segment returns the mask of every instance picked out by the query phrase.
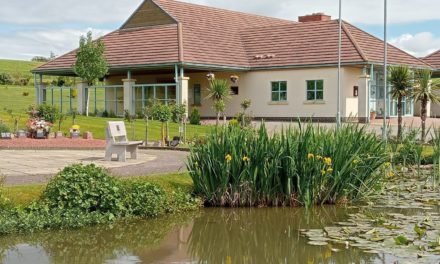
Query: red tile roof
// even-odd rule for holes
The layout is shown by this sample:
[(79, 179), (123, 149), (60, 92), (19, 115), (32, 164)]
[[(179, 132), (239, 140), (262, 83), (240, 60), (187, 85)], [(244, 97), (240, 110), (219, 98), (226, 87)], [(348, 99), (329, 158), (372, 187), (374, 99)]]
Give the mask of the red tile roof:
[[(122, 28), (103, 37), (106, 48), (105, 55), (111, 68), (141, 66), (160, 64), (173, 64), (181, 62), (187, 65), (216, 66), (247, 69), (277, 67), (304, 67), (308, 65), (332, 65), (337, 63), (338, 24), (337, 20), (300, 23), (292, 21), (249, 14), (170, 0), (146, 0), (152, 1), (164, 12), (174, 18), (179, 24), (161, 25), (127, 29)], [(383, 59), (383, 41), (359, 29), (344, 21), (342, 59), (342, 63), (381, 63)], [(47, 72), (71, 69), (75, 59), (75, 50), (35, 69), (34, 72)], [(389, 63), (394, 64), (405, 64), (418, 67), (430, 67), (424, 62), (399, 49), (389, 45)]]
[(434, 67), (435, 69), (440, 71), (440, 50), (437, 51), (423, 58), (423, 62), (424, 61), (428, 63)]

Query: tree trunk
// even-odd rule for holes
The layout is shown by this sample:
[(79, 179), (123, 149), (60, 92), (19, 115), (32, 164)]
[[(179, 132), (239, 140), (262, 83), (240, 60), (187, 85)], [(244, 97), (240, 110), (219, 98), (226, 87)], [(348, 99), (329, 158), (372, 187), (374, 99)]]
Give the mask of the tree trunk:
[(219, 124), (220, 116), (220, 112), (217, 112), (216, 125), (217, 127)]
[(145, 132), (145, 146), (148, 146), (148, 127), (149, 123), (147, 118)]
[(165, 124), (166, 123), (162, 122), (162, 147), (165, 147)]
[(398, 97), (397, 109), (398, 115), (398, 127), (397, 136), (398, 140), (401, 140), (402, 138), (402, 97), (400, 94)]
[(426, 136), (426, 127), (427, 111), (427, 107), (428, 99), (426, 95), (425, 94), (421, 102), (421, 121), (422, 133), (421, 138), (422, 142), (425, 142)]

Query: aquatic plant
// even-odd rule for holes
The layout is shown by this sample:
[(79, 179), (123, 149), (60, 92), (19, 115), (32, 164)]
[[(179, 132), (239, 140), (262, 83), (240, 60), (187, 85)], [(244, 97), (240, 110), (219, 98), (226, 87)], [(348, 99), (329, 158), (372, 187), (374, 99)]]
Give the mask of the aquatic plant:
[(384, 176), (378, 170), (386, 160), (385, 148), (376, 136), (367, 132), (358, 125), (348, 124), (337, 130), (324, 128), (310, 124), (288, 129), (270, 136), (264, 124), (258, 129), (241, 129), (235, 125), (216, 129), (208, 138), (205, 144), (192, 147), (187, 166), (194, 183), (195, 193), (204, 199), (207, 206), (258, 206), (307, 205), (346, 202), (361, 199), (376, 189)]

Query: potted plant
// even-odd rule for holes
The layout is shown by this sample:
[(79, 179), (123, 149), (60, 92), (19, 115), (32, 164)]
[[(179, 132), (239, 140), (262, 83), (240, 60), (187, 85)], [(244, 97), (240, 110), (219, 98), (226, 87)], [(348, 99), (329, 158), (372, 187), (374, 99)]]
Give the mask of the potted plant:
[(70, 130), (70, 135), (72, 139), (77, 138), (81, 137), (80, 136), (80, 126), (75, 124), (74, 126), (73, 124)]
[(375, 110), (371, 110), (370, 113), (370, 120), (375, 120), (377, 115), (376, 111)]

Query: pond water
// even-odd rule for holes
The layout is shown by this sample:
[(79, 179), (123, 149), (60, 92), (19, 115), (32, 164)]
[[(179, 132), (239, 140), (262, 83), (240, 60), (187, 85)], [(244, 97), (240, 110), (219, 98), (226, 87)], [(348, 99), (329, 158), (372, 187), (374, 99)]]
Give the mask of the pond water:
[(393, 263), (397, 258), (389, 254), (366, 253), (355, 248), (346, 249), (344, 244), (337, 245), (313, 246), (308, 244), (308, 239), (300, 235), (299, 229), (318, 229), (345, 220), (348, 214), (358, 212), (356, 208), (344, 208), (332, 206), (326, 206), (306, 210), (302, 208), (206, 209), (190, 214), (169, 216), (154, 220), (118, 223), (111, 226), (104, 226), (66, 231), (50, 231), (27, 235), (15, 235), (0, 237), (0, 259), (4, 264), (75, 263), (193, 263), (314, 263)]

